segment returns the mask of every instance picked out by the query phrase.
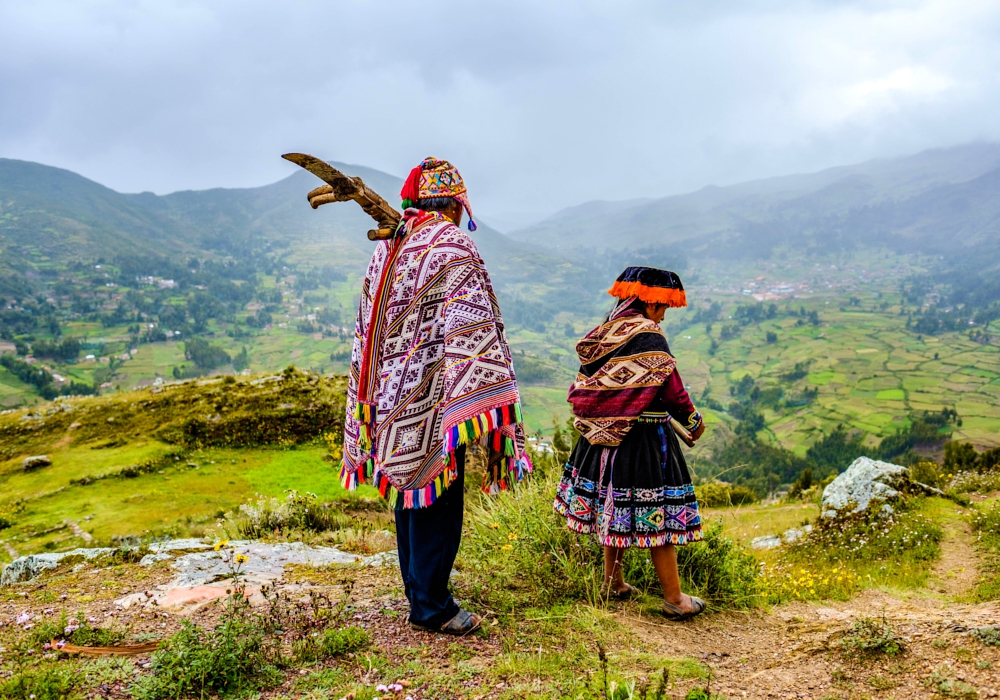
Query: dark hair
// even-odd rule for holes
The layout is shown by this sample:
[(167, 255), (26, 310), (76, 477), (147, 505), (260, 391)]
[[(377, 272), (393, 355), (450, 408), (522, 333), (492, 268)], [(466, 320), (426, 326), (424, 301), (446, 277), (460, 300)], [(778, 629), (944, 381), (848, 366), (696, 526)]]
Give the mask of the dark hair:
[(425, 198), (417, 200), (413, 204), (414, 207), (423, 211), (437, 211), (442, 212), (447, 210), (454, 206), (458, 201), (451, 197), (435, 197), (433, 198)]
[[(636, 296), (628, 305), (628, 307), (644, 315), (645, 313), (645, 304)], [(619, 310), (619, 306), (623, 304), (624, 300), (615, 299), (615, 301), (612, 307), (604, 316), (604, 322), (607, 323), (612, 315)]]

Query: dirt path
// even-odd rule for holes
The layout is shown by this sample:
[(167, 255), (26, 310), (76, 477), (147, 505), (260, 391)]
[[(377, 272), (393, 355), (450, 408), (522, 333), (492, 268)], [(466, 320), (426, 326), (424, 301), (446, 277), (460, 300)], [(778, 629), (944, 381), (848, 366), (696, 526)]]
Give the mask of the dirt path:
[[(720, 614), (682, 624), (664, 622), (647, 615), (626, 614), (622, 618), (641, 639), (665, 656), (694, 656), (710, 666), (716, 675), (712, 690), (730, 698), (813, 698), (858, 697), (891, 689), (886, 698), (931, 698), (941, 682), (965, 683), (978, 691), (978, 697), (995, 697), (1000, 689), (1000, 648), (985, 646), (970, 636), (972, 628), (1000, 624), (1000, 603), (960, 605), (928, 601), (905, 602), (878, 592), (866, 592), (848, 603), (827, 604), (795, 603), (778, 607), (769, 614), (753, 615)], [(860, 616), (883, 617), (893, 624), (907, 648), (905, 655), (865, 662), (841, 654), (835, 642)]]
[(944, 519), (941, 523), (946, 533), (941, 543), (941, 555), (932, 570), (928, 588), (953, 600), (963, 600), (972, 591), (979, 576), (978, 558), (974, 548), (974, 538), (962, 510), (956, 510), (954, 516)]
[(70, 528), (74, 535), (84, 540), (85, 543), (89, 543), (93, 541), (93, 537), (87, 532), (81, 528), (77, 522), (67, 519), (63, 522)]

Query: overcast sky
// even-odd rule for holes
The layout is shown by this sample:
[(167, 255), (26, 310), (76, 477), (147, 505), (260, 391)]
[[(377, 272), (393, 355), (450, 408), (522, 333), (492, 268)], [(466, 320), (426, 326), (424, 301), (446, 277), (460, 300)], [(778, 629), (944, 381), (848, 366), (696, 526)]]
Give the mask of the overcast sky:
[(1000, 0), (801, 1), (625, 0), (424, 2), (402, 1), (90, 1), (0, 0), (0, 155), (65, 167), (123, 192), (262, 185), (282, 178), (295, 169), (277, 156), (292, 149), (403, 175), (426, 154), (451, 159), (464, 173), (476, 213), (503, 224), (588, 200), (658, 196), (766, 176), (806, 171), (978, 140), (1000, 140)]

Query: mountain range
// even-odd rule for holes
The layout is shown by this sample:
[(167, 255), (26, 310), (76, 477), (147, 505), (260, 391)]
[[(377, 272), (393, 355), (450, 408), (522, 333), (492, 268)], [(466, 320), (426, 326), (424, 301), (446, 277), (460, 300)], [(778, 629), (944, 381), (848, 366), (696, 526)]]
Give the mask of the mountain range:
[[(364, 237), (372, 222), (354, 203), (327, 205), (314, 212), (307, 204), (305, 193), (322, 183), (306, 171), (297, 171), (277, 183), (255, 188), (183, 191), (161, 196), (152, 193), (122, 194), (67, 170), (25, 161), (0, 158), (0, 290), (10, 293), (25, 283), (24, 272), (71, 260), (113, 259), (122, 255), (160, 256), (166, 259), (190, 256), (239, 254), (253, 248), (268, 247), (283, 248), (293, 257), (301, 251), (309, 251), (309, 263), (335, 266), (362, 273), (373, 245)], [(532, 279), (555, 261), (543, 248), (512, 240), (482, 222), (473, 237), (489, 265), (505, 272), (507, 281)], [(332, 163), (345, 172), (363, 178), (368, 185), (392, 199), (402, 186), (400, 178), (361, 166)]]
[[(771, 178), (723, 187), (710, 186), (689, 194), (616, 202), (590, 201), (564, 210), (532, 226), (505, 235), (483, 223), (473, 236), (501, 284), (531, 288), (555, 282), (591, 287), (594, 260), (613, 266), (630, 251), (679, 248), (687, 255), (766, 257), (778, 248), (818, 253), (866, 245), (889, 247), (899, 251), (974, 258), (981, 266), (1000, 258), (1000, 144), (977, 143), (803, 174)], [(160, 196), (150, 193), (122, 194), (69, 171), (26, 161), (0, 159), (0, 293), (28, 285), (24, 273), (44, 274), (46, 268), (68, 260), (138, 254), (171, 257), (194, 255), (228, 255), (272, 245), (304, 260), (361, 271), (372, 247), (363, 235), (371, 223), (359, 208), (348, 203), (310, 210), (304, 196), (319, 180), (300, 170), (278, 182), (257, 188), (186, 191)], [(332, 163), (345, 172), (358, 176), (391, 200), (402, 184), (398, 177), (362, 166)]]
[(817, 172), (765, 179), (723, 187), (709, 186), (695, 192), (659, 198), (617, 202), (589, 202), (563, 210), (535, 225), (509, 233), (514, 240), (540, 242), (567, 251), (585, 249), (600, 251), (609, 247), (642, 248), (654, 245), (681, 245), (688, 253), (725, 254), (761, 256), (780, 246), (821, 251), (843, 246), (882, 245), (904, 252), (943, 254), (959, 249), (995, 247), (1000, 228), (1000, 144), (976, 143), (951, 148), (931, 150), (907, 157), (877, 160)]

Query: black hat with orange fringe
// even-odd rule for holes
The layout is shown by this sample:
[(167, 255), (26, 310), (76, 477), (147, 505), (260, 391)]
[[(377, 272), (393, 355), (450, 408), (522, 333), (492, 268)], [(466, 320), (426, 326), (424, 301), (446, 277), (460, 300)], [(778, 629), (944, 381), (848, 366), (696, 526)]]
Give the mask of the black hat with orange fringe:
[(648, 267), (635, 266), (626, 268), (618, 278), (608, 293), (621, 300), (636, 298), (646, 303), (664, 304), (675, 308), (687, 306), (686, 295), (682, 282), (675, 272)]

